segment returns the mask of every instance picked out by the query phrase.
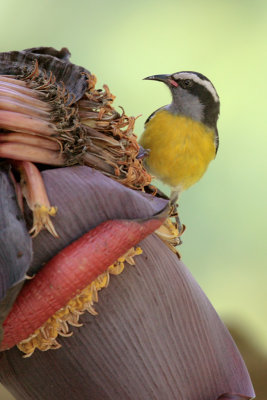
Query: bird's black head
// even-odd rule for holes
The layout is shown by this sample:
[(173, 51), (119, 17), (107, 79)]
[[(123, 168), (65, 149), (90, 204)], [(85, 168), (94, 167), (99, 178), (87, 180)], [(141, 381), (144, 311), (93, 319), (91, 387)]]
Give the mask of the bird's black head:
[(167, 108), (173, 113), (185, 115), (202, 122), (211, 127), (216, 127), (217, 120), (219, 115), (220, 104), (218, 95), (215, 88), (209, 79), (199, 73), (191, 71), (183, 71), (168, 75), (156, 75), (150, 76), (144, 79), (151, 80), (155, 80), (163, 82), (170, 88), (173, 97), (173, 101)]

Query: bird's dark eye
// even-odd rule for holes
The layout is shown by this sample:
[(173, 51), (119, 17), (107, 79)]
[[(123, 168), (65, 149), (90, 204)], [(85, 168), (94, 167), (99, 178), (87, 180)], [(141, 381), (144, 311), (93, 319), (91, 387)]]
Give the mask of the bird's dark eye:
[(182, 80), (180, 83), (180, 86), (182, 86), (182, 88), (186, 88), (184, 89), (192, 87), (193, 83), (194, 82), (190, 79), (184, 79), (186, 80)]

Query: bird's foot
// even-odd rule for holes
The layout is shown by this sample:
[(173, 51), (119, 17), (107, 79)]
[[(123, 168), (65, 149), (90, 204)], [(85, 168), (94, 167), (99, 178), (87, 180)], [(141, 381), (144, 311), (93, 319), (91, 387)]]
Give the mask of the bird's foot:
[(175, 226), (177, 230), (177, 236), (179, 239), (179, 245), (182, 244), (181, 236), (184, 232), (186, 228), (184, 224), (181, 223), (178, 213), (177, 208), (178, 210), (178, 204), (176, 203), (177, 197), (174, 203), (170, 198), (170, 210), (171, 208), (170, 216), (174, 218), (175, 218)]
[(150, 152), (150, 149), (144, 149), (140, 144), (139, 146), (139, 151), (137, 156), (136, 157), (137, 159), (141, 159), (142, 160), (148, 156)]

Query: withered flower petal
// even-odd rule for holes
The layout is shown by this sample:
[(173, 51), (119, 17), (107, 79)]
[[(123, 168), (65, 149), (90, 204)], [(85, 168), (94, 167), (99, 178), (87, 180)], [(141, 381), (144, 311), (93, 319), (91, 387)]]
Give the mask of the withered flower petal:
[(25, 52), (37, 54), (46, 54), (57, 58), (68, 62), (71, 55), (70, 51), (66, 48), (65, 47), (63, 48), (59, 51), (52, 47), (33, 47), (35, 48), (30, 48), (24, 49)]
[(68, 50), (63, 48), (60, 52), (52, 48), (46, 47), (48, 48), (34, 48), (21, 51), (12, 51), (4, 53), (1, 53), (0, 62), (0, 75), (25, 75), (25, 69), (32, 68), (37, 59), (38, 63), (38, 67), (42, 75), (45, 70), (48, 77), (50, 72), (55, 76), (58, 82), (62, 82), (70, 94), (70, 99), (74, 96), (76, 101), (82, 97), (87, 88), (87, 74), (89, 74), (88, 70), (82, 67), (72, 64), (69, 60), (69, 56), (70, 54)]

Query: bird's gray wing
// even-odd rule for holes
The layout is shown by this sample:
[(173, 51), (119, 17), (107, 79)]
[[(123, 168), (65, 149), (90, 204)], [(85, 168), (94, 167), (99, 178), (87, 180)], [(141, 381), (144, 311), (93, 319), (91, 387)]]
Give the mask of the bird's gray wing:
[(161, 107), (153, 112), (146, 120), (144, 125), (146, 125), (155, 114), (159, 111), (165, 108), (167, 106), (162, 106), (164, 107)]
[(219, 144), (219, 136), (217, 127), (216, 126), (215, 133), (215, 155), (216, 155), (218, 150)]

